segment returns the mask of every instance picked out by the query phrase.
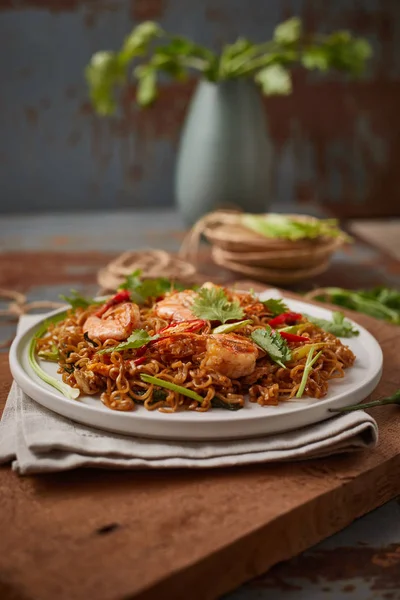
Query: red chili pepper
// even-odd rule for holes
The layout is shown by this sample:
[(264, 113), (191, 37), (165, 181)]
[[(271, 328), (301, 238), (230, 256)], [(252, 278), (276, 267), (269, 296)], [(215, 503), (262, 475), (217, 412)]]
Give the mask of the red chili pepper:
[(200, 330), (206, 323), (206, 321), (201, 319), (196, 319), (194, 320), (182, 321), (178, 323), (171, 324), (161, 329), (158, 333), (161, 335), (168, 332), (168, 334), (181, 333), (193, 333)]
[(147, 357), (146, 356), (142, 356), (138, 358), (137, 358), (132, 361), (135, 366), (138, 366), (142, 364), (146, 361)]
[(121, 303), (131, 301), (130, 294), (127, 290), (120, 290), (102, 306), (99, 309), (95, 314), (96, 316), (100, 317), (111, 307)]
[(287, 332), (279, 332), (279, 330), (278, 329), (278, 333), (280, 333), (281, 337), (285, 339), (290, 342), (298, 342), (309, 341), (311, 340), (307, 337), (289, 333)]
[(298, 313), (290, 312), (286, 312), (270, 320), (268, 324), (273, 328), (279, 325), (288, 324), (288, 325), (292, 325), (294, 324), (302, 318), (302, 315)]

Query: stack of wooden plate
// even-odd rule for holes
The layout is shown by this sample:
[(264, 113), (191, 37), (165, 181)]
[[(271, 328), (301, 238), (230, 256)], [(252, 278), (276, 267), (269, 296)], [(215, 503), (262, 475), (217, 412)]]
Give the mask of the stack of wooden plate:
[[(332, 255), (343, 243), (343, 237), (320, 237), (312, 239), (305, 239), (291, 240), (275, 238), (268, 238), (241, 225), (229, 223), (225, 224), (221, 223), (207, 223), (202, 233), (212, 245), (212, 256), (215, 263), (243, 275), (269, 283), (278, 284), (289, 284), (318, 275), (327, 269)], [(300, 220), (316, 221), (315, 218), (301, 215), (290, 215)]]

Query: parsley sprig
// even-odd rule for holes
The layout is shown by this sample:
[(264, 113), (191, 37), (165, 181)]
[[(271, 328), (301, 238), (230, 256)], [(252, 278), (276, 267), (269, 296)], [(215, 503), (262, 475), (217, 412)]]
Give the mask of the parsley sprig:
[(199, 318), (212, 321), (218, 321), (223, 324), (231, 320), (241, 320), (244, 316), (244, 312), (238, 301), (229, 301), (224, 290), (215, 286), (210, 288), (200, 288), (197, 296), (191, 308), (192, 312)]
[(268, 353), (271, 359), (281, 367), (286, 368), (284, 363), (290, 361), (292, 356), (291, 351), (285, 339), (277, 332), (273, 330), (270, 326), (266, 326), (265, 329), (257, 329), (252, 332), (251, 337), (254, 342), (263, 350)]

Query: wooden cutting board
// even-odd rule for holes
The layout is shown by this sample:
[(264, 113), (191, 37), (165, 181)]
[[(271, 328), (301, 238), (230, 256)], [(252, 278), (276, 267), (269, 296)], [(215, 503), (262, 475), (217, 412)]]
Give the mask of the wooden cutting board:
[[(400, 407), (388, 406), (373, 413), (379, 424), (380, 442), (377, 449), (350, 455), (294, 463), (229, 469), (137, 472), (118, 472), (86, 470), (43, 476), (19, 477), (6, 467), (0, 469), (0, 597), (4, 600), (76, 600), (145, 599), (204, 600), (215, 598), (268, 569), (272, 565), (293, 556), (346, 526), (356, 518), (377, 507), (400, 493)], [(374, 398), (392, 393), (400, 387), (400, 329), (362, 315), (351, 315), (378, 339), (384, 352), (384, 374)], [(11, 381), (6, 355), (0, 358), (0, 402), (3, 407)]]

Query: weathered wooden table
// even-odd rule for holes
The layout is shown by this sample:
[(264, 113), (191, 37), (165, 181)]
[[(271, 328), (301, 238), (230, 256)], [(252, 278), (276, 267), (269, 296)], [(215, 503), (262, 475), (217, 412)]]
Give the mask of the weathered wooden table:
[[(132, 480), (132, 475), (89, 471), (42, 477), (18, 478), (4, 467), (0, 472), (0, 491), (8, 502), (0, 506), (0, 519), (3, 524), (0, 534), (0, 554), (15, 553), (18, 564), (32, 570), (32, 565), (37, 565), (37, 573), (31, 573), (33, 589), (42, 572), (40, 566), (52, 565), (52, 588), (61, 599), (69, 596), (61, 581), (57, 583), (57, 561), (49, 553), (62, 557), (60, 546), (76, 545), (76, 551), (87, 557), (88, 565), (99, 572), (87, 574), (88, 579), (101, 583), (101, 572), (113, 558), (109, 554), (124, 553), (124, 529), (118, 530), (120, 517), (112, 500), (127, 482)], [(182, 235), (182, 226), (175, 213), (148, 213), (20, 217), (3, 218), (0, 224), (0, 287), (13, 288), (27, 293), (30, 299), (55, 299), (73, 287), (92, 294), (96, 288), (96, 273), (115, 253), (130, 248), (158, 247), (173, 251), (178, 248)], [(400, 505), (392, 501), (296, 558), (277, 565), (268, 572), (228, 595), (229, 600), (283, 599), (310, 600), (349, 598), (353, 599), (395, 600), (400, 598)], [(303, 286), (337, 285), (356, 288), (382, 284), (400, 286), (400, 270), (398, 260), (358, 240), (350, 251), (339, 253), (328, 272)], [(138, 503), (146, 490), (171, 485), (170, 501), (179, 503), (179, 486), (186, 474), (174, 474), (171, 483), (167, 472), (156, 476), (143, 473), (134, 488)], [(2, 600), (39, 598), (16, 584), (10, 571), (0, 570), (0, 596)], [(190, 528), (194, 515), (187, 511), (182, 515), (177, 511), (175, 520), (165, 524), (165, 561), (170, 560), (167, 550), (169, 542), (179, 533), (179, 528)], [(0, 357), (0, 397), (3, 403), (10, 383), (6, 353)], [(90, 561), (91, 536), (98, 536), (98, 544), (104, 544), (104, 558), (96, 565)], [(193, 497), (193, 503), (210, 476), (200, 475), (198, 481), (186, 486), (185, 498)], [(97, 502), (107, 497), (110, 532), (102, 529), (105, 524), (97, 518), (100, 511)], [(234, 474), (215, 472), (211, 478), (221, 477), (221, 486), (234, 486)], [(0, 328), (1, 339), (12, 336), (15, 324), (2, 322)], [(41, 550), (37, 540), (41, 535), (48, 536), (39, 556), (29, 556), (29, 549)], [(93, 499), (93, 510), (84, 516), (81, 509), (88, 495)], [(127, 598), (105, 586), (102, 598)], [(22, 511), (29, 511), (30, 531), (24, 530)], [(135, 495), (123, 501), (131, 503), (132, 524), (135, 520)], [(324, 476), (323, 464), (314, 467), (311, 463), (309, 469)], [(50, 539), (45, 523), (51, 523), (54, 539)], [(113, 545), (108, 540), (114, 526), (116, 532)], [(63, 509), (71, 516), (70, 523), (62, 518)], [(129, 560), (121, 556), (125, 569), (129, 568)], [(360, 503), (369, 506), (367, 499), (359, 498)], [(147, 514), (141, 517), (151, 520), (151, 511)], [(12, 527), (13, 536), (6, 535)], [(133, 558), (136, 550), (129, 548)], [(87, 583), (82, 579), (82, 591)], [(188, 588), (186, 598), (192, 597)], [(151, 536), (151, 525), (146, 526)], [(382, 499), (387, 497), (383, 488)]]

